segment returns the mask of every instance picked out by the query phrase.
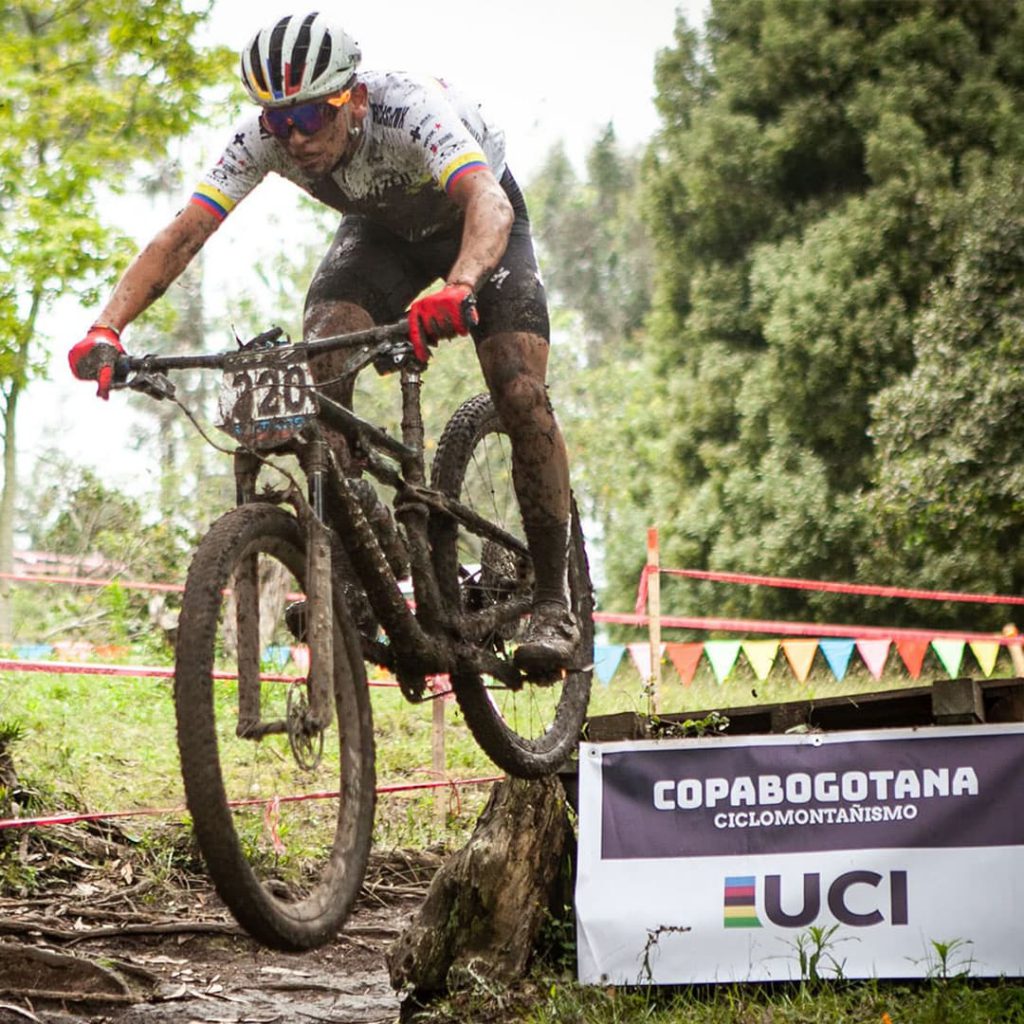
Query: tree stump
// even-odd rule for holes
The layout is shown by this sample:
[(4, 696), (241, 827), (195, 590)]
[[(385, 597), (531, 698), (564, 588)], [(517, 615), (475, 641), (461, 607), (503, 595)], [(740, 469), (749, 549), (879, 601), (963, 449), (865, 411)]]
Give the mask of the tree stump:
[(524, 973), (541, 929), (550, 912), (559, 912), (567, 896), (568, 858), (573, 840), (563, 788), (557, 777), (533, 781), (506, 779), (497, 783), (467, 845), (448, 859), (437, 872), (418, 914), (389, 950), (387, 960), (393, 988), (426, 997), (458, 989), (460, 979), (478, 977), (506, 984)]

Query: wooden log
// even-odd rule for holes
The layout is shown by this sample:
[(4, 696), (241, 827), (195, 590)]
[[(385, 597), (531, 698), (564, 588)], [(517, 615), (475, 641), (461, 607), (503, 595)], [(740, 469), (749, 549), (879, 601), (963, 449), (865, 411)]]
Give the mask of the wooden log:
[(467, 845), (450, 857), (436, 873), (425, 900), (416, 917), (388, 951), (387, 960), (392, 986), (421, 998), (457, 990), (464, 981), (480, 978), (505, 984), (523, 975), (543, 924), (565, 899), (572, 839), (564, 792), (557, 777), (529, 781), (510, 778), (497, 783)]

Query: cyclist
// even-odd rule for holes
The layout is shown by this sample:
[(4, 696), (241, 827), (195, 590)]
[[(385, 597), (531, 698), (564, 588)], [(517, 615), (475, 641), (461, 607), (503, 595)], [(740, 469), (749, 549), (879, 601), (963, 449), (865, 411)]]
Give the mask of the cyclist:
[[(545, 387), (550, 330), (545, 295), (534, 255), (527, 212), (521, 193), (506, 165), (503, 133), (473, 104), (444, 82), (403, 73), (360, 71), (360, 46), (324, 13), (285, 16), (257, 32), (241, 53), (241, 78), (246, 91), (260, 109), (237, 124), (222, 155), (198, 185), (188, 204), (137, 254), (87, 335), (68, 352), (75, 377), (98, 381), (98, 396), (107, 399), (122, 331), (172, 284), (230, 212), (269, 173), (278, 173), (344, 216), (307, 292), (303, 328), (307, 341), (397, 320), (408, 308), (410, 338), (418, 360), (428, 362), (429, 346), (446, 337), (472, 333), (483, 375), (512, 443), (513, 477), (536, 577), (533, 613), (515, 659), (522, 672), (540, 679), (569, 666), (579, 634), (565, 595), (570, 503), (565, 445)], [(314, 360), (310, 369), (332, 397), (350, 403), (352, 381), (338, 381), (339, 354)], [(420, 296), (439, 277), (444, 286)], [(332, 439), (344, 464), (343, 445)]]

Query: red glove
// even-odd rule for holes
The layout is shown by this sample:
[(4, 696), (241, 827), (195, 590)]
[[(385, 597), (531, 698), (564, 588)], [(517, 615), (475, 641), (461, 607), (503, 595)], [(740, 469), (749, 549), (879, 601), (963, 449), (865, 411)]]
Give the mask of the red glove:
[(409, 336), (417, 359), (425, 365), (429, 359), (428, 344), (435, 344), (439, 339), (468, 334), (471, 327), (479, 322), (473, 291), (467, 284), (451, 284), (438, 291), (413, 302), (409, 309)]
[(98, 384), (97, 395), (104, 400), (108, 399), (115, 365), (118, 355), (124, 352), (117, 329), (104, 325), (94, 324), (88, 331), (86, 337), (71, 348), (68, 355), (70, 367), (74, 376), (81, 380), (96, 380)]

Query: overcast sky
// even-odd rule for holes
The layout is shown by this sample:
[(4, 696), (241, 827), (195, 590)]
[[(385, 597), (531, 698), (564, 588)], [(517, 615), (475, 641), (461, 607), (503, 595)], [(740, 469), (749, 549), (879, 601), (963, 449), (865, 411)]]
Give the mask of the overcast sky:
[[(391, 0), (378, 4), (353, 4), (343, 24), (362, 46), (364, 68), (419, 71), (445, 77), (484, 104), (489, 117), (505, 129), (509, 166), (523, 185), (535, 176), (553, 145), (561, 142), (580, 171), (584, 154), (606, 124), (613, 122), (619, 142), (628, 147), (642, 145), (659, 127), (653, 103), (653, 67), (657, 51), (672, 44), (677, 9), (691, 25), (701, 20), (707, 0), (635, 0), (623, 5), (594, 4), (592, 0), (479, 0), (467, 5), (429, 5), (420, 0)], [(66, 301), (42, 325), (52, 339), (51, 380), (31, 384), (19, 415), (20, 476), (27, 483), (37, 456), (54, 446), (100, 469), (108, 483), (135, 492), (154, 489), (154, 472), (149, 460), (125, 453), (125, 435), (131, 421), (123, 397), (115, 394), (107, 404), (95, 399), (92, 385), (75, 382), (67, 369), (66, 350), (81, 337), (98, 312)], [(207, 245), (207, 313), (228, 332), (231, 318), (215, 268), (230, 268), (233, 289), (258, 288), (253, 263), (281, 242), (264, 227), (272, 214), (281, 222), (300, 193), (279, 180), (268, 180), (234, 212)], [(216, 0), (205, 39), (239, 50), (257, 29), (283, 13), (308, 10), (308, 6), (255, 0)], [(172, 205), (122, 202), (118, 222), (141, 246), (180, 206), (191, 186)], [(227, 127), (198, 136), (185, 150), (186, 175), (198, 176), (205, 164), (217, 158)], [(131, 329), (123, 340), (131, 351)]]

